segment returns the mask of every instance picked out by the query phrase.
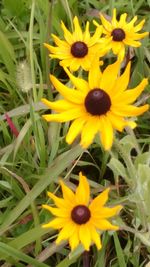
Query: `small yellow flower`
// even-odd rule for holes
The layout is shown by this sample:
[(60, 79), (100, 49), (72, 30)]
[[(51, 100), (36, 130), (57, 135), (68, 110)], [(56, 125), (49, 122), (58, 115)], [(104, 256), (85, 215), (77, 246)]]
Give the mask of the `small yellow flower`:
[(108, 66), (102, 73), (99, 67), (99, 62), (97, 58), (94, 59), (93, 66), (89, 71), (88, 82), (80, 78), (77, 78), (69, 72), (67, 68), (64, 68), (75, 88), (72, 90), (60, 82), (57, 78), (52, 75), (49, 75), (53, 85), (64, 98), (64, 99), (53, 102), (43, 98), (42, 102), (50, 108), (55, 110), (59, 114), (47, 114), (42, 117), (48, 121), (65, 122), (74, 120), (70, 127), (66, 137), (67, 143), (71, 144), (77, 136), (81, 133), (81, 146), (86, 149), (92, 142), (96, 134), (99, 133), (102, 145), (104, 146), (105, 150), (109, 150), (111, 148), (113, 141), (113, 128), (121, 132), (123, 131), (124, 127), (128, 126), (132, 128), (136, 127), (136, 123), (126, 119), (123, 117), (138, 116), (148, 110), (149, 106), (148, 104), (138, 107), (131, 105), (138, 97), (144, 89), (148, 82), (148, 79), (143, 79), (139, 85), (135, 89), (126, 90), (129, 82), (130, 74), (130, 61), (121, 77), (118, 74), (120, 70), (120, 64), (119, 60), (113, 64)]
[(52, 34), (54, 41), (57, 46), (55, 47), (45, 43), (45, 47), (49, 48), (51, 58), (57, 58), (62, 61), (60, 61), (60, 65), (64, 67), (69, 67), (71, 71), (75, 71), (79, 69), (80, 65), (85, 71), (89, 70), (91, 63), (92, 60), (94, 56), (97, 52), (99, 57), (103, 56), (109, 50), (101, 44), (103, 39), (99, 39), (102, 33), (102, 26), (98, 26), (93, 36), (92, 37), (90, 36), (89, 27), (89, 22), (87, 21), (86, 25), (85, 32), (82, 32), (79, 22), (77, 17), (75, 17), (73, 21), (74, 25), (74, 32), (72, 33), (66, 28), (63, 22), (61, 22), (61, 28), (63, 29), (64, 35), (64, 39), (66, 40), (60, 40), (56, 35)]
[[(143, 38), (148, 35), (148, 32), (140, 33), (136, 33), (141, 30), (145, 22), (144, 18), (141, 22), (134, 26), (134, 24), (137, 20), (137, 16), (134, 17), (130, 22), (126, 22), (127, 14), (125, 13), (120, 16), (119, 22), (116, 18), (116, 9), (114, 9), (113, 12), (113, 16), (111, 21), (110, 22), (102, 15), (100, 15), (100, 17), (102, 24), (104, 28), (103, 32), (105, 35), (106, 43), (107, 45), (109, 40), (110, 42), (110, 48), (112, 48), (114, 54), (118, 55), (122, 61), (123, 57), (124, 59), (125, 51), (125, 46), (139, 47), (142, 44), (137, 40), (139, 40)], [(93, 23), (99, 26), (99, 24), (95, 22)]]
[(52, 213), (56, 218), (46, 224), (42, 225), (43, 228), (48, 228), (61, 229), (56, 240), (56, 244), (58, 244), (63, 240), (68, 240), (72, 251), (81, 243), (85, 250), (89, 250), (89, 248), (92, 242), (96, 243), (97, 249), (101, 249), (101, 244), (100, 235), (97, 230), (103, 231), (106, 230), (118, 230), (119, 227), (110, 223), (107, 219), (117, 214), (121, 210), (122, 206), (120, 205), (110, 208), (104, 206), (108, 199), (109, 188), (105, 190), (100, 194), (96, 198), (90, 202), (90, 191), (89, 184), (85, 176), (84, 177), (81, 172), (79, 175), (79, 185), (74, 193), (61, 181), (60, 183), (62, 188), (63, 198), (57, 198), (53, 193), (48, 192), (48, 196), (53, 200), (57, 208), (52, 207), (48, 205), (43, 205), (43, 207)]

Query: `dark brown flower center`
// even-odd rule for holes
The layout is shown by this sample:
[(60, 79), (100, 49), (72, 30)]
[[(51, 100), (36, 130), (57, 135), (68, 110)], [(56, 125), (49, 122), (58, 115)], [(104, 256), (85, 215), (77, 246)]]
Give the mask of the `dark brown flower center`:
[(83, 224), (84, 224), (89, 221), (89, 220), (91, 216), (91, 214), (89, 208), (84, 205), (79, 205), (75, 207), (74, 207), (71, 213), (71, 217), (74, 222), (80, 225)]
[(121, 28), (117, 28), (113, 30), (111, 34), (113, 37), (113, 41), (119, 41), (117, 42), (124, 40), (125, 38), (125, 33)]
[(86, 44), (85, 43), (81, 41), (76, 41), (78, 42), (73, 43), (71, 47), (71, 53), (74, 57), (81, 58), (87, 55), (88, 51), (88, 48)]
[(85, 99), (85, 105), (86, 109), (90, 114), (95, 115), (102, 115), (107, 113), (107, 111), (109, 111), (111, 105), (111, 101), (109, 95), (103, 90), (98, 88), (94, 88), (96, 89), (91, 90), (87, 95)]

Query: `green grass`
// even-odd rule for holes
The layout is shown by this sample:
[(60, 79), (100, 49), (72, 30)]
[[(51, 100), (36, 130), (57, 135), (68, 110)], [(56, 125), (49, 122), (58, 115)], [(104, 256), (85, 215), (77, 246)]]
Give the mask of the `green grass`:
[[(127, 12), (130, 19), (135, 15), (146, 20), (144, 31), (148, 31), (150, 27), (150, 18), (149, 13), (150, 1), (138, 0), (117, 1), (109, 0), (87, 0), (83, 1), (63, 0), (50, 1), (46, 0), (2, 0), (0, 5), (0, 133), (0, 267), (46, 266), (66, 267), (71, 266), (83, 267), (81, 255), (83, 251), (81, 247), (71, 253), (66, 241), (57, 247), (54, 241), (58, 231), (41, 229), (41, 224), (48, 221), (51, 217), (40, 206), (48, 202), (46, 191), (59, 192), (58, 181), (60, 177), (68, 181), (74, 186), (73, 181), (78, 180), (78, 174), (81, 170), (89, 180), (93, 197), (105, 186), (111, 186), (110, 205), (121, 204), (125, 207), (120, 216), (113, 221), (120, 225), (120, 230), (115, 233), (111, 232), (102, 234), (102, 248), (99, 252), (94, 245), (91, 249), (90, 254), (91, 267), (144, 267), (150, 260), (150, 156), (149, 149), (150, 137), (149, 110), (138, 119), (138, 127), (134, 130), (127, 130), (122, 133), (117, 133), (113, 146), (110, 152), (105, 153), (98, 142), (91, 145), (88, 150), (84, 150), (77, 144), (70, 146), (65, 143), (65, 137), (69, 124), (48, 123), (42, 119), (42, 114), (47, 110), (40, 100), (43, 96), (53, 100), (56, 95), (51, 86), (48, 73), (52, 73), (63, 81), (63, 74), (57, 60), (50, 60), (46, 49), (42, 44), (52, 42), (50, 34), (53, 33), (62, 37), (60, 25), (62, 19), (71, 31), (72, 25), (72, 19), (76, 14), (84, 25), (87, 19), (91, 21), (91, 31), (93, 31), (92, 21), (94, 17), (93, 11), (97, 10), (111, 15), (114, 7), (121, 13)], [(150, 69), (150, 46), (149, 39), (145, 37), (140, 48), (136, 49), (135, 56), (132, 60), (132, 73), (130, 81), (130, 88), (136, 86), (143, 77), (149, 77)], [(12, 134), (5, 118), (6, 112), (9, 116), (20, 133), (17, 138)], [(144, 93), (139, 101), (148, 101), (150, 86), (147, 86)]]

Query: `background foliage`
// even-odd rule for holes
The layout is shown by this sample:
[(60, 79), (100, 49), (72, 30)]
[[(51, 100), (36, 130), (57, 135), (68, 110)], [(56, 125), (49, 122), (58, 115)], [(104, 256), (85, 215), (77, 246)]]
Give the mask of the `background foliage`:
[[(56, 246), (54, 242), (57, 233), (55, 231), (42, 229), (40, 225), (50, 219), (49, 214), (40, 208), (42, 204), (47, 202), (46, 190), (59, 192), (58, 180), (61, 175), (71, 186), (77, 182), (79, 170), (83, 172), (88, 178), (94, 195), (99, 192), (106, 186), (112, 186), (110, 205), (120, 203), (125, 207), (117, 222), (122, 228), (116, 233), (103, 233), (103, 248), (98, 252), (95, 247), (91, 247), (91, 266), (98, 267), (103, 266), (121, 267), (130, 266), (139, 267), (146, 266), (150, 257), (150, 160), (149, 146), (150, 140), (149, 111), (138, 120), (138, 126), (134, 132), (128, 129), (121, 134), (117, 134), (112, 150), (105, 154), (97, 142), (91, 146), (88, 150), (84, 151), (77, 145), (68, 146), (65, 141), (65, 135), (69, 124), (48, 123), (42, 120), (41, 115), (47, 110), (40, 101), (41, 97), (54, 98), (56, 94), (49, 81), (49, 72), (53, 73), (62, 80), (66, 81), (66, 77), (57, 61), (49, 59), (48, 54), (43, 45), (44, 42), (51, 42), (50, 32), (62, 36), (60, 25), (62, 19), (71, 30), (72, 24), (72, 19), (76, 14), (83, 26), (87, 20), (96, 19), (98, 11), (105, 12), (111, 16), (113, 7), (117, 7), (118, 13), (128, 12), (129, 19), (138, 14), (139, 19), (145, 18), (146, 22), (144, 30), (148, 31), (150, 27), (150, 1), (140, 0), (115, 1), (111, 0), (86, 0), (82, 1), (68, 0), (1, 0), (0, 5), (0, 115), (0, 258), (0, 266), (5, 267), (13, 266), (17, 267), (30, 266), (44, 267), (49, 266), (65, 267), (72, 266), (82, 266), (81, 247), (71, 254), (68, 247), (64, 242), (61, 246)], [(131, 87), (135, 86), (145, 77), (149, 77), (150, 69), (150, 46), (149, 39), (145, 38), (142, 42), (142, 46), (136, 51), (132, 60), (132, 73), (130, 83)], [(12, 120), (18, 131), (15, 137), (11, 130), (6, 119), (6, 112)], [(148, 86), (139, 101), (143, 103), (149, 98), (150, 87)], [(95, 29), (91, 24), (91, 32)]]

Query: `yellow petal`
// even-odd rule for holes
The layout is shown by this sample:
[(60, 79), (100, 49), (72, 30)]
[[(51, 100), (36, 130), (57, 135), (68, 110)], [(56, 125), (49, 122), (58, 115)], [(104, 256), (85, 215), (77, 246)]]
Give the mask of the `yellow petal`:
[(67, 208), (67, 205), (66, 201), (62, 198), (60, 198), (56, 196), (52, 193), (51, 192), (47, 192), (47, 194), (49, 197), (50, 198), (54, 201), (55, 205), (60, 208)]
[(69, 101), (75, 103), (79, 104), (83, 103), (84, 96), (82, 92), (81, 94), (81, 91), (74, 90), (70, 89), (59, 81), (55, 76), (51, 75), (50, 74), (50, 78), (54, 86), (61, 95), (65, 97), (64, 98)]
[(72, 221), (69, 221), (63, 228), (58, 235), (58, 238), (56, 240), (56, 244), (58, 244), (63, 240), (67, 240), (72, 235), (75, 230), (76, 226)]
[(56, 50), (53, 54), (49, 54), (50, 57), (52, 58), (56, 58), (60, 60), (64, 60), (62, 61), (70, 59), (69, 60), (71, 59), (69, 58), (73, 58), (69, 55), (71, 54), (65, 53), (67, 51), (63, 52), (65, 51), (59, 51), (58, 53), (58, 49), (59, 49), (58, 47), (57, 52)]
[(100, 136), (101, 142), (105, 150), (109, 150), (111, 148), (113, 141), (113, 128), (111, 123), (108, 117), (107, 116), (103, 117), (105, 116), (101, 117), (101, 127)]
[(63, 198), (71, 203), (71, 205), (74, 205), (75, 203), (75, 195), (71, 189), (67, 186), (64, 184), (62, 180), (60, 180), (60, 184), (62, 189), (63, 194)]
[(100, 236), (100, 234), (98, 234), (94, 226), (92, 224), (90, 227), (91, 238), (92, 240), (96, 245), (96, 246), (99, 251), (102, 247)]
[(85, 119), (86, 118), (83, 117), (79, 118), (73, 121), (66, 136), (66, 142), (69, 144), (71, 144), (74, 140), (80, 133), (82, 130), (83, 126), (85, 123)]
[(50, 36), (52, 36), (56, 45), (63, 48), (64, 50), (65, 48), (68, 52), (70, 50), (70, 46), (67, 42), (60, 39), (55, 35), (53, 34)]
[(64, 68), (65, 71), (69, 77), (71, 81), (79, 91), (84, 92), (82, 93), (87, 94), (88, 90), (89, 92), (89, 87), (87, 81), (86, 81), (81, 78), (76, 77), (70, 73), (70, 71), (66, 68)]
[(126, 38), (123, 42), (127, 45), (135, 47), (137, 47), (141, 46), (141, 43), (138, 41), (134, 41), (132, 38), (128, 39), (130, 38)]
[(119, 103), (128, 104), (132, 103), (137, 99), (144, 89), (145, 87), (148, 83), (148, 79), (143, 79), (139, 85), (133, 89), (126, 90), (126, 91), (122, 93), (124, 94), (121, 94), (117, 96), (116, 95), (115, 101)]
[(58, 100), (54, 102), (48, 101), (47, 99), (43, 98), (41, 100), (42, 104), (43, 103), (51, 109), (52, 109), (58, 112), (67, 111), (68, 109), (72, 109), (76, 107), (76, 105), (68, 101), (64, 100)]
[(110, 32), (110, 34), (112, 30), (112, 26), (110, 22), (106, 19), (105, 18), (101, 13), (100, 16), (100, 17), (102, 24), (106, 31)]
[(121, 43), (121, 47), (118, 54), (118, 60), (123, 61), (125, 54), (125, 46), (123, 42)]
[(142, 20), (142, 21), (135, 26), (134, 27), (134, 31), (137, 32), (141, 30), (142, 29), (145, 22), (145, 19)]
[(108, 196), (110, 189), (111, 188), (108, 188), (106, 189), (93, 200), (92, 201), (90, 205), (89, 204), (89, 208), (91, 212), (91, 213), (95, 211), (97, 208), (98, 207), (103, 207), (107, 201), (108, 200)]
[(79, 108), (75, 108), (77, 109), (72, 109), (61, 113), (59, 114), (42, 115), (42, 116), (46, 121), (51, 122), (49, 121), (62, 122), (66, 122), (72, 120), (73, 120), (80, 117), (82, 113), (82, 110)]
[[(101, 25), (97, 22), (98, 21), (93, 20), (93, 24), (97, 27)], [(101, 15), (102, 15), (102, 14), (101, 13)]]
[(113, 112), (109, 112), (108, 111), (107, 116), (109, 119), (114, 129), (116, 129), (121, 132), (122, 132), (126, 124), (126, 123), (122, 117), (120, 116), (118, 116), (112, 113)]
[(53, 215), (64, 218), (69, 218), (70, 216), (70, 210), (69, 209), (59, 208), (54, 208), (48, 205), (42, 205), (42, 208), (46, 209), (52, 213)]
[(82, 60), (84, 59), (80, 58), (82, 59), (78, 58), (74, 58), (76, 57), (72, 58), (72, 60), (70, 62), (70, 67), (69, 65), (70, 69), (71, 72), (77, 71), (80, 67), (82, 63)]
[(79, 229), (79, 238), (85, 250), (89, 251), (89, 250), (91, 243), (91, 239), (90, 228), (89, 230), (88, 224), (82, 224)]
[(120, 18), (119, 25), (121, 29), (126, 23), (127, 13), (125, 13), (121, 15)]
[(76, 225), (76, 228), (72, 235), (70, 236), (69, 241), (70, 246), (72, 251), (79, 245), (79, 226)]
[(44, 43), (44, 45), (51, 53), (55, 53), (57, 50), (55, 49), (57, 48), (46, 43)]
[(118, 54), (121, 48), (121, 42), (116, 42), (118, 41), (114, 42), (116, 41), (112, 41), (112, 49), (114, 54)]
[(91, 69), (90, 67), (88, 78), (89, 84), (90, 89), (99, 88), (100, 86), (100, 82), (102, 75), (101, 70), (100, 72), (100, 67), (99, 58), (95, 56), (95, 58), (92, 63), (91, 65)]
[(90, 39), (88, 43), (88, 47), (92, 47), (93, 46), (97, 43), (98, 43), (103, 30), (102, 26), (98, 26), (95, 31), (95, 32), (91, 38)]
[(81, 143), (80, 143), (83, 148), (87, 148), (93, 141), (94, 138), (96, 134), (99, 130), (100, 125), (99, 122), (99, 116), (97, 119), (97, 116), (90, 116), (87, 121), (83, 127), (81, 135)]
[(131, 105), (119, 105), (119, 104), (115, 106), (113, 110), (113, 114), (114, 113), (120, 116), (126, 116), (124, 117), (134, 116), (138, 116), (140, 115), (149, 109), (149, 105), (147, 104), (140, 107), (136, 107)]
[(133, 129), (138, 125), (133, 121), (126, 121), (126, 126), (128, 126), (132, 129)]
[(83, 43), (84, 41), (87, 45), (90, 39), (89, 25), (89, 21), (87, 21), (86, 24), (85, 33), (84, 31), (83, 38)]
[(133, 27), (135, 22), (136, 22), (138, 17), (137, 16), (133, 16), (135, 17), (128, 23), (127, 22), (126, 28), (129, 30)]
[(101, 78), (100, 84), (100, 88), (105, 90), (107, 92), (111, 91), (112, 87), (113, 87), (116, 80), (117, 79), (120, 68), (120, 65), (121, 63), (118, 59), (116, 62), (110, 65), (108, 65), (104, 71)]
[(116, 19), (116, 8), (113, 9), (112, 23), (113, 28), (116, 28), (118, 25), (118, 21)]
[(73, 20), (74, 26), (75, 29), (73, 33), (74, 39), (74, 40), (79, 41), (83, 41), (83, 36), (81, 28), (79, 24), (78, 18), (75, 16)]
[(91, 63), (89, 55), (88, 54), (83, 58), (82, 59), (81, 67), (86, 71), (88, 71), (90, 69), (91, 65)]
[(50, 54), (50, 57), (54, 57), (62, 59), (68, 58), (70, 54), (70, 47), (63, 47), (65, 46), (55, 47), (45, 43), (44, 46), (52, 53), (54, 54)]
[(113, 100), (113, 94), (115, 97), (118, 93), (119, 94), (124, 91), (127, 87), (129, 82), (130, 76), (130, 74), (131, 62), (129, 62), (123, 74), (119, 77), (118, 78), (113, 88), (113, 92), (112, 97)]
[(112, 225), (109, 221), (102, 219), (93, 219), (92, 221), (96, 228), (102, 230), (117, 230), (120, 228), (118, 226), (114, 225)]
[(109, 218), (113, 216), (117, 215), (122, 208), (122, 206), (121, 205), (117, 205), (117, 206), (111, 208), (105, 207), (98, 207), (98, 205), (96, 210), (95, 208), (93, 212), (93, 210), (91, 211), (93, 220), (100, 219), (104, 219)]
[(59, 65), (63, 67), (64, 68), (65, 67), (69, 67), (72, 60), (73, 60), (73, 56), (68, 57), (67, 59), (63, 59), (63, 60), (59, 62)]
[(84, 205), (88, 205), (90, 196), (90, 189), (89, 184), (85, 176), (80, 172), (79, 175), (79, 184), (76, 190), (76, 200), (78, 204)]
[(133, 32), (129, 33), (128, 34), (127, 38), (137, 40), (141, 39), (145, 37), (149, 34), (149, 32), (139, 33), (131, 33)]
[(64, 218), (58, 218), (54, 219), (48, 223), (43, 225), (42, 224), (42, 228), (47, 228), (60, 229), (64, 227), (64, 224), (65, 226), (68, 222), (68, 219)]
[(73, 44), (74, 40), (73, 36), (70, 32), (66, 27), (62, 21), (61, 24), (61, 28), (63, 29), (64, 35), (65, 38), (67, 42), (71, 45)]

